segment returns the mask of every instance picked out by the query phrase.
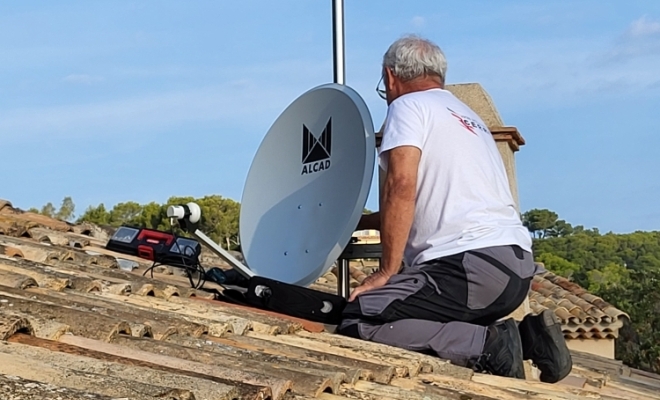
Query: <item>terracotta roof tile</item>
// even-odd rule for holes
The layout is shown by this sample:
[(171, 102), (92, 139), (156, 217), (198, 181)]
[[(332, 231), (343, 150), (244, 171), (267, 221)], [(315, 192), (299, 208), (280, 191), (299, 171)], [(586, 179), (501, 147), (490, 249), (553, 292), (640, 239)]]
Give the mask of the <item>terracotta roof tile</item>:
[(7, 200), (1, 199), (0, 200), (0, 212), (1, 212), (6, 209), (9, 211), (13, 210), (13, 207), (11, 202)]
[(586, 338), (594, 337), (611, 338), (618, 336), (618, 329), (623, 325), (623, 319), (630, 318), (626, 313), (616, 308), (599, 297), (594, 295), (568, 279), (549, 272), (546, 272), (533, 278), (532, 290), (530, 294), (530, 302), (535, 313), (541, 312), (544, 307), (554, 310), (563, 323), (563, 327), (566, 337), (575, 338), (581, 337)]
[(66, 222), (35, 213), (27, 212), (14, 208), (11, 204), (5, 200), (0, 200), (0, 221), (10, 221), (15, 224), (19, 225), (24, 224), (29, 224), (30, 227), (35, 226), (40, 226), (47, 227), (54, 230), (68, 232), (73, 230), (73, 225)]
[[(606, 385), (593, 383), (611, 380), (613, 375), (576, 367), (571, 380), (554, 385), (477, 374), (434, 357), (371, 342), (362, 341), (333, 334), (331, 327), (278, 314), (201, 298), (210, 294), (190, 288), (186, 278), (163, 269), (152, 278), (141, 276), (150, 263), (137, 258), (135, 271), (120, 270), (116, 257), (132, 258), (103, 250), (104, 231), (93, 226), (57, 230), (58, 224), (43, 224), (44, 219), (22, 214), (27, 222), (38, 224), (23, 231), (15, 229), (0, 237), (0, 369), (0, 397), (7, 398), (30, 389), (33, 398), (55, 399), (110, 398), (151, 399), (280, 399), (364, 399), (519, 398), (521, 391), (533, 397), (566, 399), (580, 397), (623, 399), (660, 398), (658, 394), (628, 383), (618, 383), (616, 391)], [(600, 337), (618, 330), (614, 325), (604, 326), (604, 318), (621, 319), (620, 313), (590, 297), (566, 291), (553, 276), (535, 278), (529, 302), (535, 312), (550, 307), (563, 319), (566, 337)], [(322, 290), (333, 291), (337, 280), (327, 275), (314, 285)], [(353, 270), (353, 285), (365, 276)], [(219, 260), (208, 255), (207, 265)]]

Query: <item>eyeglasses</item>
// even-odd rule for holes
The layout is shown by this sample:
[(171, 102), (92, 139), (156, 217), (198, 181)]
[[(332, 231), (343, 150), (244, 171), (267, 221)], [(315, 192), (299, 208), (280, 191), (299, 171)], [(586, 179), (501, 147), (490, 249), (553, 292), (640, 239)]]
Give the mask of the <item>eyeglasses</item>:
[(382, 90), (380, 87), (383, 82), (384, 79), (382, 75), (376, 87), (376, 91), (381, 98), (385, 100), (387, 99), (386, 94), (386, 90), (383, 88)]

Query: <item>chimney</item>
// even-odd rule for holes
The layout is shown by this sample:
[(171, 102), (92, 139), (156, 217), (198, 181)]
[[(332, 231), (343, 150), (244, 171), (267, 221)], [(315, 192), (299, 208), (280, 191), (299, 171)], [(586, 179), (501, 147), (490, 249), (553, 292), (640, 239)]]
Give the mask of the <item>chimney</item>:
[(520, 207), (518, 190), (516, 173), (515, 154), (525, 142), (516, 127), (489, 127), (490, 130), (496, 142), (499, 151), (504, 163), (512, 195), (519, 213), (520, 211)]

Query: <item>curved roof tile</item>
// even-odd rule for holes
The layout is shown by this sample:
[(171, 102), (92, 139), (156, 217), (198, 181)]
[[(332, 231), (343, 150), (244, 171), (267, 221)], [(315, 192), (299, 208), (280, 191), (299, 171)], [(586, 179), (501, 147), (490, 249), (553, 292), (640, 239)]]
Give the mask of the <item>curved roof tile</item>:
[(568, 338), (609, 338), (618, 336), (618, 329), (623, 325), (623, 319), (629, 319), (628, 314), (588, 291), (577, 284), (564, 277), (548, 272), (534, 276), (530, 296), (530, 305), (533, 313), (537, 314), (547, 308), (553, 310), (562, 322), (564, 334)]

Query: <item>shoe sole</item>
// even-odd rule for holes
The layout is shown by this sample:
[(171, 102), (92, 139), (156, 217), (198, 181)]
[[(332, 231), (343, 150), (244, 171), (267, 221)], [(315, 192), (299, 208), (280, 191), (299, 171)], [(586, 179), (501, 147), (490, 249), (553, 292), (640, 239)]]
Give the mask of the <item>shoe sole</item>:
[[(565, 378), (570, 372), (572, 368), (572, 359), (561, 330), (561, 324), (552, 310), (544, 310), (540, 315), (534, 316), (527, 321), (523, 321), (522, 328), (529, 332), (521, 332), (521, 338), (523, 341), (523, 352), (526, 358), (530, 358), (541, 371), (540, 381), (547, 383), (555, 383)], [(532, 343), (524, 343), (531, 339)]]

